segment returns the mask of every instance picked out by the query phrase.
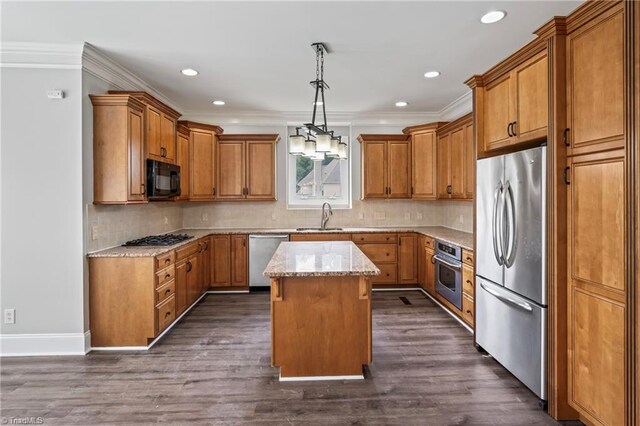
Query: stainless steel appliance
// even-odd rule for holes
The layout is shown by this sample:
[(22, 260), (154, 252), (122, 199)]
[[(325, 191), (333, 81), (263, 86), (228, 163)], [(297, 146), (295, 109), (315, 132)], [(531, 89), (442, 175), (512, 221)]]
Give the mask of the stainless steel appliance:
[(180, 167), (176, 165), (147, 159), (147, 197), (154, 199), (158, 199), (176, 197), (180, 195)]
[(249, 287), (255, 287), (270, 286), (269, 277), (264, 277), (263, 273), (268, 263), (273, 256), (280, 243), (289, 240), (289, 234), (267, 235), (269, 234), (249, 235)]
[(540, 399), (545, 400), (547, 395), (546, 366), (546, 329), (547, 305), (545, 217), (546, 203), (546, 146), (477, 161), (476, 260), (476, 342), (535, 393)]
[(444, 297), (459, 309), (462, 309), (462, 279), (461, 275), (462, 265), (461, 260), (462, 256), (460, 247), (436, 239), (436, 247), (434, 259), (435, 261), (435, 281), (436, 292)]

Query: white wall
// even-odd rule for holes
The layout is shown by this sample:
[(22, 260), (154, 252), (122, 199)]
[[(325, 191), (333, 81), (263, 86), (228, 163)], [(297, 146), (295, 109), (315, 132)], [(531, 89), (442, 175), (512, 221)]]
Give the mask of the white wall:
[[(83, 335), (83, 225), (82, 214), (82, 93), (80, 69), (3, 68), (0, 81), (2, 94), (1, 124), (1, 197), (2, 201), (1, 280), (1, 310), (12, 308), (16, 310), (16, 324), (0, 324), (3, 347), (13, 343), (4, 336), (16, 335), (54, 334), (67, 339), (68, 334)], [(66, 97), (61, 100), (48, 100), (46, 92), (52, 89), (63, 89)]]

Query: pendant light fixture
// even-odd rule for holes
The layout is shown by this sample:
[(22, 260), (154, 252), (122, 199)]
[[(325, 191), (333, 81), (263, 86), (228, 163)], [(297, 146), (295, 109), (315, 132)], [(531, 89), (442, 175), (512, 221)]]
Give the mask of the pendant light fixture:
[[(316, 55), (316, 79), (309, 83), (315, 90), (315, 95), (313, 103), (313, 110), (312, 121), (303, 125), (307, 134), (306, 140), (299, 133), (302, 127), (296, 128), (296, 134), (289, 137), (289, 153), (293, 155), (302, 155), (315, 160), (324, 160), (326, 156), (341, 159), (347, 159), (346, 152), (347, 154), (346, 143), (342, 142), (340, 136), (333, 136), (333, 131), (329, 131), (327, 124), (324, 91), (329, 90), (329, 86), (324, 80), (324, 56), (328, 51), (325, 45), (319, 42), (311, 45)], [(318, 106), (322, 106), (322, 112), (323, 124), (316, 124), (316, 118), (318, 111)]]

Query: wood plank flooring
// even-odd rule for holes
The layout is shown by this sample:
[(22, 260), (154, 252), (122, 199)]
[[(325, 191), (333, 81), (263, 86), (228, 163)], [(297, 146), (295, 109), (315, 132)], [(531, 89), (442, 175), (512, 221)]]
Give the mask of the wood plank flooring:
[[(149, 352), (94, 352), (84, 357), (3, 358), (1, 368), (1, 416), (5, 419), (12, 417), (43, 417), (45, 424), (139, 424), (161, 422), (176, 424), (195, 423), (214, 424), (326, 424), (517, 425), (549, 425), (558, 424), (537, 407), (536, 397), (490, 357), (484, 357), (473, 348), (472, 335), (419, 291), (373, 293), (373, 364), (366, 370), (366, 380), (343, 382), (278, 382), (278, 371), (270, 366), (269, 302), (267, 293), (209, 295)], [(411, 304), (405, 304), (399, 297), (406, 297)]]

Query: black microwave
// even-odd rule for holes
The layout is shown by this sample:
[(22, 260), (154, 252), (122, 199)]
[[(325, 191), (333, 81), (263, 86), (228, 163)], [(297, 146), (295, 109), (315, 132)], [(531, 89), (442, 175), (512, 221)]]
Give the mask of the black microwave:
[(180, 195), (180, 166), (153, 160), (147, 158), (147, 194), (148, 198), (156, 198), (154, 199), (176, 197)]

